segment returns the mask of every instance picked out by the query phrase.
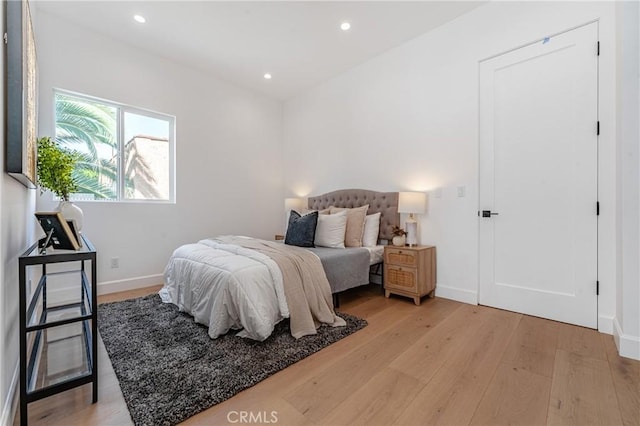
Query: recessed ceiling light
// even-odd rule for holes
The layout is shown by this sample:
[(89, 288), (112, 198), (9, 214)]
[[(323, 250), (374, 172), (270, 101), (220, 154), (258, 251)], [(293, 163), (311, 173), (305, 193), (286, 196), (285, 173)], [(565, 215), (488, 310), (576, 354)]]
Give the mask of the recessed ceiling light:
[(351, 28), (351, 24), (348, 22), (343, 22), (340, 26), (340, 27), (343, 31), (347, 31)]
[(146, 20), (143, 16), (139, 15), (134, 15), (134, 20), (138, 22), (139, 23), (145, 23), (146, 21)]
[(272, 78), (272, 75), (269, 73), (265, 73), (264, 76), (264, 78), (268, 80)]

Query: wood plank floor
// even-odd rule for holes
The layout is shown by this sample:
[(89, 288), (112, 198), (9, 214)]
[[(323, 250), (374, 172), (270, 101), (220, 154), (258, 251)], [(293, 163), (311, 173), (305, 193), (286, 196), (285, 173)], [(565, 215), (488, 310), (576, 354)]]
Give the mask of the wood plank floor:
[[(238, 424), (240, 412), (250, 412), (271, 424), (294, 425), (468, 425), (534, 425), (555, 424), (640, 426), (640, 362), (618, 357), (612, 337), (592, 330), (486, 307), (468, 305), (444, 299), (424, 299), (421, 306), (415, 306), (411, 299), (398, 297), (384, 298), (377, 287), (363, 287), (344, 294), (340, 310), (367, 319), (369, 325), (360, 331), (295, 364), (234, 397), (187, 420), (184, 425)], [(105, 349), (99, 342), (99, 403), (91, 404), (90, 384), (29, 405), (29, 424), (34, 425), (128, 425), (131, 420)], [(156, 292), (159, 286), (100, 297), (100, 302), (121, 300)]]

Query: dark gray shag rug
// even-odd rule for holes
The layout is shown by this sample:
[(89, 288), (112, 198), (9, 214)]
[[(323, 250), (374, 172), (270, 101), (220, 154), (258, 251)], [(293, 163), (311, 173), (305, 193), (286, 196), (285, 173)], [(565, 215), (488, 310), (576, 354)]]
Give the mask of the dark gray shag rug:
[(134, 423), (138, 425), (174, 425), (202, 411), (227, 399), (273, 374), (366, 326), (366, 321), (346, 314), (338, 314), (348, 322), (346, 327), (321, 327), (317, 335), (307, 336), (297, 340), (291, 336), (288, 319), (279, 323), (270, 337), (262, 342), (237, 337), (231, 332), (214, 340), (208, 336), (207, 328), (194, 322), (192, 317), (179, 311), (175, 305), (162, 303), (158, 294), (145, 297), (100, 305), (98, 311), (98, 326)]

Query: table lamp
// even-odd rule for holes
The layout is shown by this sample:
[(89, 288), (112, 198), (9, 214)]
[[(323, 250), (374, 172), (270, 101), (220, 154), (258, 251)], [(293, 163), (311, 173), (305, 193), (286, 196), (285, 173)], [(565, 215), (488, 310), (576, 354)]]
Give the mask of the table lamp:
[(304, 198), (285, 198), (284, 204), (285, 208), (285, 212), (287, 212), (287, 213), (291, 210), (295, 210), (300, 213), (302, 213), (301, 211), (304, 207)]
[(425, 213), (426, 207), (426, 193), (422, 192), (400, 192), (399, 194), (398, 213), (408, 213), (409, 215), (405, 223), (407, 235), (407, 244), (411, 247), (417, 245), (417, 222), (414, 217), (414, 214), (421, 214)]

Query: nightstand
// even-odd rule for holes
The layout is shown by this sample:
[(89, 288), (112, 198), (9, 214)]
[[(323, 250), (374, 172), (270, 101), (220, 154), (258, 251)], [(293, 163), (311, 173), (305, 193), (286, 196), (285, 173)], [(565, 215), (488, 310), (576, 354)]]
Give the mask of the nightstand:
[(415, 304), (420, 305), (421, 297), (428, 294), (432, 298), (435, 293), (436, 275), (436, 246), (418, 246), (410, 247), (384, 246), (384, 279), (385, 297), (395, 294), (413, 298)]

